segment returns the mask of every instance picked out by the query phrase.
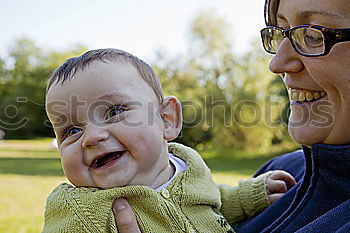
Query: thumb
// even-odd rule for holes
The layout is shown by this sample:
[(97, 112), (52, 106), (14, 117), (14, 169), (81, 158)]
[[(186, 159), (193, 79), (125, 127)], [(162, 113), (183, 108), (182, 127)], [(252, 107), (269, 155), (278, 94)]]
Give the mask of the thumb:
[(133, 211), (130, 206), (126, 200), (122, 198), (117, 198), (119, 199), (114, 200), (112, 208), (116, 223), (118, 230), (119, 233), (139, 233), (141, 232), (138, 226), (135, 215)]

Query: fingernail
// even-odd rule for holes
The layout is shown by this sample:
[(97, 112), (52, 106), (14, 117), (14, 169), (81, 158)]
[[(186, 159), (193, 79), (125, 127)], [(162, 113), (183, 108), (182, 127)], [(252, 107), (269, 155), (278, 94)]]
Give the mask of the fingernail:
[(120, 198), (116, 200), (115, 200), (113, 205), (113, 209), (117, 211), (119, 211), (126, 208), (127, 207), (124, 199)]

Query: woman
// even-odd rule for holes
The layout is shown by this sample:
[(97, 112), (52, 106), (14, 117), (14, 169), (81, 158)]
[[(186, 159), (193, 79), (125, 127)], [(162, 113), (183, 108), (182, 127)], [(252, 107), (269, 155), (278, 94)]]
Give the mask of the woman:
[[(294, 188), (287, 193), (281, 200), (258, 216), (246, 222), (237, 228), (237, 232), (350, 232), (350, 177), (348, 173), (350, 166), (350, 126), (348, 122), (350, 115), (350, 30), (336, 30), (350, 27), (350, 5), (347, 0), (266, 0), (265, 13), (268, 27), (261, 31), (264, 48), (269, 52), (275, 54), (270, 64), (270, 70), (275, 73), (280, 74), (290, 93), (291, 101), (291, 112), (289, 126), (289, 131), (294, 140), (303, 145), (303, 150), (305, 158), (305, 174), (303, 180)], [(300, 26), (303, 25), (318, 25), (323, 27), (313, 26)], [(274, 161), (282, 162), (280, 158)]]
[(305, 173), (298, 185), (294, 187), (277, 202), (254, 218), (242, 224), (236, 228), (237, 232), (350, 232), (350, 125), (349, 121), (350, 117), (350, 28), (350, 11), (350, 4), (348, 0), (266, 0), (265, 14), (268, 27), (262, 30), (263, 45), (267, 52), (275, 54), (270, 63), (270, 70), (276, 74), (280, 74), (290, 93), (291, 103), (291, 114), (289, 120), (289, 131), (294, 140), (303, 146), (303, 152), (297, 152), (277, 158), (265, 165), (259, 172), (263, 172), (273, 168), (290, 170), (289, 161), (300, 161), (304, 157), (303, 166), (295, 166), (298, 175), (304, 166)]

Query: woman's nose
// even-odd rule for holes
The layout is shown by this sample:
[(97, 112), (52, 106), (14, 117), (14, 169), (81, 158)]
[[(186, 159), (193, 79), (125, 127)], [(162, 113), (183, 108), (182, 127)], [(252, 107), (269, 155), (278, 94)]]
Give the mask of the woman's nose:
[(107, 140), (109, 136), (109, 134), (107, 130), (105, 128), (96, 126), (90, 126), (85, 128), (84, 136), (83, 140), (82, 145), (83, 148), (87, 148), (93, 146), (95, 146), (102, 142)]
[(272, 59), (269, 66), (270, 71), (277, 74), (290, 73), (296, 73), (301, 71), (304, 67), (304, 65), (301, 59), (300, 60), (300, 55), (295, 51), (289, 39), (285, 38), (281, 43), (276, 53)]

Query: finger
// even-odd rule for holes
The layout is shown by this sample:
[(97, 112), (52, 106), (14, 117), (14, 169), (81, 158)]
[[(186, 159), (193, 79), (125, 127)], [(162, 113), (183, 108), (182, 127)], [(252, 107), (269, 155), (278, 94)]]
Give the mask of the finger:
[(273, 171), (271, 175), (268, 177), (275, 180), (283, 180), (287, 182), (292, 186), (296, 185), (296, 182), (293, 176), (289, 173), (285, 171), (281, 170), (275, 170), (277, 171)]
[(285, 182), (281, 180), (276, 180), (268, 179), (266, 183), (266, 187), (268, 195), (269, 194), (279, 193), (283, 193), (287, 192), (287, 187)]
[(271, 203), (273, 203), (280, 199), (284, 194), (282, 193), (276, 193), (268, 195), (268, 199), (269, 199)]
[(116, 223), (118, 230), (119, 233), (139, 233), (141, 232), (139, 228), (133, 211), (128, 203), (125, 199), (121, 198), (118, 198), (120, 199), (116, 199), (113, 203), (113, 207), (112, 208)]

